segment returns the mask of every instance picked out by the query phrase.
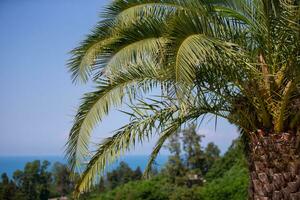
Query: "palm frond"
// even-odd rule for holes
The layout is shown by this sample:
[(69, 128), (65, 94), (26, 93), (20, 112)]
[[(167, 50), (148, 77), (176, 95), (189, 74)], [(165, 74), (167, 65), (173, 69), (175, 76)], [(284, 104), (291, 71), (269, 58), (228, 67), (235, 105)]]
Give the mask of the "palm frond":
[[(72, 74), (72, 78), (74, 82), (79, 81), (86, 82), (94, 69), (104, 68), (102, 60), (107, 60), (107, 50), (111, 49), (112, 46), (119, 48), (123, 46), (121, 42), (129, 42), (141, 40), (131, 36), (131, 40), (122, 40), (128, 36), (128, 31), (139, 33), (136, 29), (142, 26), (144, 27), (149, 27), (149, 21), (142, 20), (146, 16), (153, 16), (152, 23), (161, 24), (160, 29), (155, 30), (163, 30), (163, 24), (158, 22), (166, 18), (173, 13), (176, 7), (176, 1), (168, 3), (162, 2), (160, 6), (150, 1), (136, 1), (129, 4), (127, 1), (116, 1), (109, 5), (104, 12), (104, 19), (98, 23), (94, 29), (78, 47), (71, 51), (72, 57), (68, 63), (69, 69)], [(143, 32), (149, 36), (149, 33), (154, 33), (148, 30)], [(148, 9), (149, 6), (154, 8), (152, 9)], [(165, 9), (166, 7), (170, 7), (170, 9)], [(98, 76), (102, 72), (98, 72)]]
[(138, 65), (131, 66), (127, 71), (121, 71), (105, 80), (99, 81), (98, 84), (98, 88), (95, 92), (87, 93), (82, 102), (75, 117), (74, 124), (70, 132), (69, 140), (67, 144), (67, 148), (66, 152), (68, 156), (68, 160), (73, 170), (77, 167), (80, 167), (80, 163), (82, 163), (89, 154), (88, 147), (90, 135), (92, 130), (97, 123), (101, 121), (104, 116), (107, 115), (111, 107), (119, 106), (122, 102), (125, 95), (130, 95), (130, 98), (135, 97), (138, 92), (146, 92), (156, 87), (160, 80), (164, 75), (164, 71), (162, 71), (158, 68), (150, 63), (145, 61), (142, 66)]
[[(97, 86), (96, 91), (86, 94), (76, 115), (67, 146), (68, 159), (73, 169), (87, 159), (89, 162), (85, 169), (77, 186), (77, 194), (87, 190), (97, 179), (97, 172), (103, 173), (106, 166), (121, 154), (133, 147), (137, 141), (142, 142), (156, 132), (160, 137), (151, 155), (147, 169), (146, 175), (165, 140), (184, 123), (204, 115), (211, 115), (224, 118), (238, 126), (243, 133), (249, 133), (262, 128), (277, 132), (299, 128), (300, 116), (299, 106), (300, 62), (300, 6), (298, 0), (214, 0), (208, 1), (196, 0), (115, 0), (102, 13), (102, 20), (80, 45), (71, 52), (72, 56), (68, 65), (74, 81), (88, 81), (92, 76)], [(160, 100), (140, 100), (138, 105), (133, 104), (130, 123), (118, 130), (115, 135), (101, 143), (91, 159), (89, 155), (89, 140), (92, 129), (109, 111), (111, 107), (120, 106), (127, 97), (131, 105), (140, 95), (147, 93), (159, 85), (163, 94)]]
[(134, 113), (130, 114), (131, 118), (131, 122), (116, 131), (116, 132), (113, 136), (108, 138), (101, 143), (97, 149), (95, 153), (88, 163), (78, 182), (77, 183), (75, 192), (77, 196), (82, 192), (88, 190), (97, 178), (97, 175), (101, 175), (105, 171), (105, 167), (114, 161), (122, 154), (127, 151), (132, 147), (138, 142), (142, 142), (145, 138), (149, 139), (155, 130), (157, 130), (157, 122), (167, 121), (171, 119), (174, 114), (179, 108), (173, 107), (168, 107), (148, 115), (139, 109), (133, 108), (133, 112)]

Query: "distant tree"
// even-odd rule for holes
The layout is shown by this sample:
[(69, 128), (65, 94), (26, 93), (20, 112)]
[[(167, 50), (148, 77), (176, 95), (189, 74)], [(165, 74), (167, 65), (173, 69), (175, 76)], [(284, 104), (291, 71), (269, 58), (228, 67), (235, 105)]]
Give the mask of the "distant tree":
[(211, 167), (212, 167), (216, 160), (218, 160), (220, 157), (220, 149), (212, 142), (210, 142), (207, 146), (204, 151), (204, 157), (205, 161), (202, 170), (204, 175), (205, 174), (206, 174)]
[(34, 200), (38, 199), (38, 190), (37, 185), (38, 187), (38, 181), (40, 165), (40, 161), (34, 161), (30, 163), (26, 163), (22, 177), (22, 187), (21, 187), (23, 191), (26, 195), (26, 199), (29, 200)]
[(120, 178), (120, 183), (123, 184), (128, 182), (132, 180), (133, 171), (132, 170), (128, 165), (128, 164), (122, 161), (119, 166), (116, 170), (118, 175)]
[(19, 170), (14, 173), (13, 177), (14, 181), (18, 187), (22, 192), (24, 194), (23, 197), (26, 200), (46, 200), (49, 198), (50, 194), (51, 177), (51, 173), (47, 171), (48, 167), (51, 164), (47, 161), (43, 161), (42, 165), (39, 160), (37, 160), (32, 162), (28, 162), (25, 166), (24, 171)]
[(205, 136), (197, 134), (196, 128), (196, 124), (190, 124), (187, 128), (173, 135), (169, 138), (168, 143), (165, 147), (169, 150), (171, 154), (164, 170), (167, 174), (170, 180), (178, 185), (186, 185), (188, 181), (189, 177), (194, 176), (193, 177), (197, 176), (197, 181), (200, 180), (201, 176), (203, 177), (212, 166), (215, 161), (219, 158), (220, 151), (218, 147), (213, 143), (209, 143), (204, 150), (201, 145), (202, 139)]
[(0, 199), (2, 197), (3, 193), (3, 186), (1, 182), (0, 183)]
[(50, 195), (50, 188), (52, 180), (52, 175), (51, 173), (47, 171), (47, 169), (50, 165), (50, 162), (48, 161), (43, 161), (41, 166), (40, 169), (40, 176), (38, 181), (39, 183), (39, 187), (38, 185), (39, 191), (39, 199), (42, 200), (48, 200), (48, 199)]
[(1, 180), (2, 180), (1, 184), (0, 199), (3, 200), (12, 200), (14, 199), (14, 195), (16, 191), (16, 188), (13, 182), (9, 180), (9, 179), (6, 173), (3, 173), (1, 176)]
[(116, 169), (112, 170), (112, 171), (107, 173), (107, 180), (109, 184), (109, 187), (112, 189), (122, 184), (126, 183), (131, 180), (132, 172), (132, 171), (128, 165), (124, 162), (122, 161)]
[(3, 186), (10, 184), (9, 183), (9, 179), (6, 173), (4, 173), (1, 175), (2, 185)]
[(16, 185), (16, 186), (20, 188), (22, 186), (23, 182), (22, 183), (23, 179), (23, 175), (24, 175), (23, 171), (19, 170), (16, 170), (13, 174), (13, 179)]
[(52, 171), (54, 182), (54, 186), (57, 192), (62, 196), (63, 196), (70, 193), (73, 188), (72, 189), (73, 185), (72, 182), (70, 178), (71, 173), (67, 166), (61, 163), (57, 162), (53, 164)]
[(107, 173), (107, 184), (110, 189), (112, 189), (120, 185), (127, 183), (131, 181), (138, 180), (141, 178), (142, 174), (140, 167), (137, 167), (136, 170), (133, 171), (128, 165), (128, 164), (122, 161), (117, 168)]
[(25, 196), (26, 196), (22, 191), (22, 180), (23, 172), (20, 170), (16, 170), (13, 174), (13, 181), (17, 189), (16, 194), (15, 192), (14, 199), (17, 200), (26, 200)]
[(203, 173), (203, 166), (205, 161), (204, 157), (204, 153), (202, 149), (201, 144), (202, 138), (205, 136), (201, 135), (198, 135), (196, 131), (196, 124), (192, 124), (182, 131), (183, 139), (183, 149), (185, 153), (185, 160), (187, 168), (195, 173)]
[(100, 193), (105, 191), (105, 182), (103, 177), (101, 177), (100, 180), (98, 190)]
[(133, 180), (137, 180), (141, 179), (142, 175), (142, 172), (140, 167), (138, 166), (133, 172), (132, 180), (133, 178)]
[(180, 177), (184, 175), (186, 170), (183, 162), (181, 158), (181, 147), (179, 135), (180, 135), (178, 131), (177, 133), (173, 135), (169, 138), (168, 143), (168, 144), (164, 146), (168, 149), (171, 154), (168, 159), (168, 161), (166, 165), (165, 170), (168, 176), (171, 180), (171, 182), (175, 182), (177, 177)]

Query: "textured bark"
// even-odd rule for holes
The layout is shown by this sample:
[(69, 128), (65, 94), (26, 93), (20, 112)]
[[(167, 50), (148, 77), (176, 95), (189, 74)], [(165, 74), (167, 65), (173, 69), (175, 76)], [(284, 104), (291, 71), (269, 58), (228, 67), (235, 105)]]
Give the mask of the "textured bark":
[(255, 133), (252, 133), (249, 139), (249, 152), (248, 156), (251, 182), (249, 189), (249, 199), (253, 200), (300, 200), (300, 164), (299, 145), (300, 147), (299, 133), (289, 133), (275, 134), (269, 133), (267, 134), (260, 130)]

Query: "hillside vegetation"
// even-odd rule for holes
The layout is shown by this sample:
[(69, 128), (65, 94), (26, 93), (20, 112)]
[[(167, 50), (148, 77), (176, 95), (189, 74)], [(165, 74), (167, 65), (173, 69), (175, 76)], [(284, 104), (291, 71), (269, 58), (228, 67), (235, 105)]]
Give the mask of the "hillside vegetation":
[[(201, 137), (196, 140), (194, 138), (197, 134), (190, 129), (190, 134), (182, 138), (186, 139), (190, 137), (191, 141), (197, 141), (192, 144), (187, 144), (188, 140), (182, 140), (185, 142), (179, 142), (179, 135), (172, 138), (167, 146), (172, 153), (167, 164), (160, 172), (155, 174), (150, 180), (141, 180), (129, 181), (114, 188), (109, 187), (109, 183), (103, 180), (95, 191), (81, 198), (91, 200), (229, 200), (240, 200), (247, 199), (247, 193), (249, 180), (246, 160), (243, 154), (243, 148), (240, 141), (234, 141), (224, 156), (217, 156), (205, 174), (200, 168), (187, 169), (188, 164), (187, 161), (193, 161), (197, 160), (197, 149), (202, 156), (198, 159), (204, 163), (209, 162), (207, 156), (216, 150), (207, 148), (213, 144), (208, 145), (205, 150), (201, 150), (202, 146), (194, 147), (201, 143)], [(201, 177), (201, 181), (195, 184), (190, 184), (187, 175), (198, 170), (198, 174), (202, 173)], [(188, 150), (195, 149), (195, 152), (190, 152), (192, 156), (188, 157)], [(185, 149), (183, 154), (180, 149)], [(180, 148), (180, 146), (185, 146), (185, 148)]]
[[(229, 200), (240, 200), (247, 199), (248, 177), (248, 172), (245, 158), (243, 154), (243, 147), (239, 140), (233, 142), (231, 146), (223, 156), (220, 156), (220, 151), (216, 145), (209, 143), (205, 148), (200, 144), (203, 136), (196, 133), (196, 127), (192, 125), (188, 128), (170, 138), (168, 143), (165, 147), (171, 152), (168, 161), (161, 170), (152, 169), (152, 175), (150, 179), (143, 179), (141, 168), (131, 169), (125, 162), (121, 162), (118, 167), (106, 173), (94, 187), (91, 192), (80, 195), (80, 200)], [(74, 187), (74, 183), (70, 178), (70, 172), (66, 166), (59, 163), (55, 163), (50, 171), (50, 164), (47, 160), (43, 162), (37, 161), (26, 163), (24, 170), (17, 170), (10, 180), (5, 173), (1, 176), (0, 187), (0, 200), (46, 200), (51, 197), (68, 196), (71, 200)]]

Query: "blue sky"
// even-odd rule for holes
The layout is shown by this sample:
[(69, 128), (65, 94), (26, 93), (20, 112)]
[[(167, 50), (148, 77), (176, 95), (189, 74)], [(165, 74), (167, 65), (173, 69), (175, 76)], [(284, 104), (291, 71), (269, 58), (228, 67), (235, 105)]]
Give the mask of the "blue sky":
[[(68, 52), (80, 42), (96, 23), (99, 19), (98, 14), (109, 1), (99, 0), (28, 0), (24, 1), (16, 0), (0, 0), (0, 90), (0, 155), (62, 155), (72, 121), (81, 96), (85, 92), (91, 91), (93, 87), (85, 85), (76, 85), (72, 84), (66, 65), (69, 56)], [(236, 128), (221, 119), (215, 132), (214, 125), (210, 122), (200, 127), (199, 132), (206, 135), (204, 142), (214, 141), (224, 152), (231, 142), (237, 135)], [(128, 121), (127, 117), (117, 111), (113, 111), (95, 130), (93, 141), (98, 142), (112, 133), (116, 129)], [(146, 154), (150, 152), (156, 138), (148, 144), (138, 147), (130, 154)]]

